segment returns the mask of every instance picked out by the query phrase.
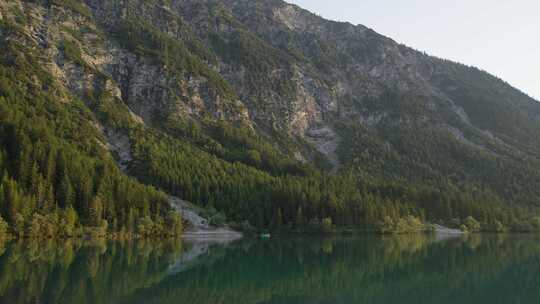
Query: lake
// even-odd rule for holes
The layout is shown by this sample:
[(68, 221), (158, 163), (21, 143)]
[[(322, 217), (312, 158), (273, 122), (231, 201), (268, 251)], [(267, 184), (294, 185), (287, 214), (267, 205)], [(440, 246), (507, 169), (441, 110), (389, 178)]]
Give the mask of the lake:
[(540, 237), (533, 235), (475, 235), (453, 238), (418, 235), (392, 237), (366, 236), (359, 237), (316, 238), (312, 237), (253, 240), (246, 239), (230, 243), (203, 241), (145, 241), (123, 242), (101, 241), (77, 241), (14, 242), (0, 246), (0, 303), (186, 303), (193, 304), (234, 303), (288, 304), (383, 303), (453, 303), (540, 303)]

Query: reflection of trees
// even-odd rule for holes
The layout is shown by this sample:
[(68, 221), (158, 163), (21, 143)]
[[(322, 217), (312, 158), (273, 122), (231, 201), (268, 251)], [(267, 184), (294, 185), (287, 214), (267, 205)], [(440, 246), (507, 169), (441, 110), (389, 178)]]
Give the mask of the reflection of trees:
[(45, 240), (43, 241), (20, 241), (9, 245), (0, 258), (0, 303), (29, 303), (34, 300), (47, 299), (35, 302), (60, 303), (110, 303), (121, 297), (132, 293), (139, 288), (155, 284), (165, 277), (165, 272), (170, 262), (180, 254), (181, 246), (178, 241), (162, 242), (139, 241), (122, 243), (118, 242), (67, 240), (59, 241)]
[(529, 246), (535, 242), (531, 237), (506, 239), (495, 236), (472, 236), (465, 238), (450, 239), (438, 242), (434, 236), (414, 235), (386, 238), (368, 237), (351, 240), (337, 239), (312, 239), (259, 242), (253, 245), (247, 255), (239, 248), (229, 248), (227, 255), (210, 267), (197, 267), (179, 275), (168, 278), (157, 285), (138, 292), (123, 303), (176, 303), (175, 299), (184, 299), (186, 303), (329, 303), (337, 302), (352, 303), (403, 303), (407, 298), (417, 303), (455, 303), (461, 299), (467, 304), (465, 294), (473, 299), (474, 304), (493, 298), (492, 304), (511, 300), (506, 295), (514, 295), (497, 286), (512, 280), (525, 299), (540, 299), (540, 291), (517, 284), (524, 280), (534, 280), (535, 271), (520, 269), (519, 265), (527, 263), (540, 272), (540, 246)]
[(4, 253), (6, 248), (6, 245), (7, 241), (5, 239), (1, 238), (0, 239), (0, 255), (1, 257)]
[[(47, 241), (36, 243), (21, 242), (10, 244), (0, 257), (0, 303), (27, 303), (38, 300), (54, 303), (226, 303), (331, 303), (335, 302), (404, 303), (405, 298), (418, 303), (470, 303), (479, 303), (488, 300), (492, 303), (527, 302), (540, 299), (536, 275), (540, 270), (540, 238), (529, 236), (518, 237), (474, 235), (441, 241), (430, 235), (407, 235), (390, 237), (369, 236), (351, 239), (341, 238), (312, 238), (263, 241), (252, 240), (236, 243), (227, 247), (214, 247), (193, 259), (188, 267), (176, 267), (190, 255), (179, 255), (183, 247), (177, 242), (85, 242), (74, 240), (61, 242)], [(188, 245), (183, 248), (195, 251), (196, 245)], [(171, 271), (171, 266), (175, 266), (179, 271)]]

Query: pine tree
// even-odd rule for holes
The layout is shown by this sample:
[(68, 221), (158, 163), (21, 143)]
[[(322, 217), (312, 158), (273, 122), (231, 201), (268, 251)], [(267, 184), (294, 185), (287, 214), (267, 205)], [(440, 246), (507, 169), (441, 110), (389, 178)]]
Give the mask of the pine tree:
[(65, 173), (60, 179), (56, 189), (56, 200), (61, 208), (66, 208), (70, 206), (74, 206), (75, 193), (72, 185), (68, 177)]
[(91, 200), (88, 210), (88, 224), (95, 227), (99, 226), (102, 220), (102, 213), (103, 207), (102, 202), (99, 196), (96, 196), (95, 198)]

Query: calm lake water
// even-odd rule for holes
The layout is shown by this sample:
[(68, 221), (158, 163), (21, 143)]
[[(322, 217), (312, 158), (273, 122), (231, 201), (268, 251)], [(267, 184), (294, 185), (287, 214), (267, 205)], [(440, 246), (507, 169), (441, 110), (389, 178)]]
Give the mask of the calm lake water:
[(532, 235), (512, 236), (474, 235), (462, 238), (440, 238), (424, 236), (382, 237), (372, 236), (328, 239), (309, 238), (260, 240), (243, 240), (228, 244), (178, 241), (160, 242), (83, 242), (79, 241), (47, 242), (24, 242), (5, 244), (0, 247), (0, 303), (187, 303), (191, 304), (228, 303), (300, 304), (305, 303), (401, 303), (453, 303), (540, 303), (540, 238)]

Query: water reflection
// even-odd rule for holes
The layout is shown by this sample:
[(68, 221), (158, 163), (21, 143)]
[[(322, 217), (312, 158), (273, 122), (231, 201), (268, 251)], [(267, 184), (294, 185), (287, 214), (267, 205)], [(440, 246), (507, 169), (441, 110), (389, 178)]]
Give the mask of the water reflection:
[(540, 238), (533, 236), (507, 236), (473, 235), (462, 238), (443, 239), (422, 235), (383, 238), (372, 236), (353, 238), (312, 238), (269, 240), (245, 240), (226, 245), (203, 242), (162, 241), (158, 242), (88, 242), (76, 241), (18, 242), (0, 246), (0, 303), (250, 303), (504, 303), (537, 303), (540, 298)]

